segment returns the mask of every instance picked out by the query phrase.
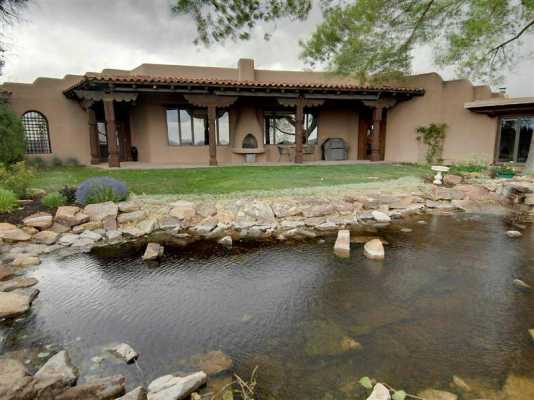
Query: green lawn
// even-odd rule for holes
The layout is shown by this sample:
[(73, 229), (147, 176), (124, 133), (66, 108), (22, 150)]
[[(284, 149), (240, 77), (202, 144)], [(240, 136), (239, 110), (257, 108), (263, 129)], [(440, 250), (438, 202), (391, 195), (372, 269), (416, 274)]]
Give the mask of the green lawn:
[(105, 170), (88, 167), (56, 167), (44, 169), (38, 172), (32, 186), (50, 191), (58, 190), (67, 185), (76, 185), (88, 177), (106, 175), (125, 181), (133, 193), (140, 194), (220, 194), (244, 191), (304, 188), (315, 186), (328, 186), (372, 182), (410, 176), (421, 176), (430, 172), (423, 166), (403, 164), (362, 164), (346, 165), (265, 166), (236, 166), (209, 168), (134, 170)]

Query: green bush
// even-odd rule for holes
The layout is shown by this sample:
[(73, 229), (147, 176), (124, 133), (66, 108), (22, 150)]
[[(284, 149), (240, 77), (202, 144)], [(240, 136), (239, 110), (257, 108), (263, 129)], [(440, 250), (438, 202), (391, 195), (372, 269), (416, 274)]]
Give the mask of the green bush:
[(480, 173), (485, 172), (488, 168), (488, 164), (483, 161), (470, 161), (466, 162), (453, 164), (450, 169), (450, 173), (456, 174), (475, 173)]
[(126, 183), (108, 176), (98, 176), (89, 178), (82, 182), (78, 187), (76, 193), (76, 199), (77, 203), (84, 205), (111, 201), (116, 202), (126, 200), (128, 197), (128, 189)]
[(114, 202), (118, 202), (124, 200), (121, 196), (114, 192), (113, 187), (101, 186), (103, 187), (94, 188), (91, 192), (86, 199), (86, 204), (93, 204), (106, 202), (110, 201)]
[(0, 103), (0, 164), (4, 164), (8, 165), (23, 160), (25, 152), (25, 139), (23, 126), (19, 117), (13, 112), (8, 109), (6, 105)]
[(53, 192), (44, 196), (41, 201), (42, 204), (49, 208), (56, 208), (64, 205), (67, 204), (67, 200), (61, 193), (57, 192)]
[(32, 157), (26, 159), (26, 164), (32, 168), (39, 170), (43, 169), (48, 167), (48, 162), (44, 159), (40, 157)]
[(441, 163), (443, 160), (442, 156), (443, 152), (444, 143), (446, 136), (447, 124), (440, 124), (432, 123), (427, 126), (421, 126), (416, 129), (416, 139), (427, 146), (427, 153), (426, 151), (425, 159), (428, 164)]
[(12, 191), (0, 188), (0, 213), (4, 213), (9, 212), (16, 208), (18, 204), (17, 202), (17, 198), (14, 192)]
[(28, 189), (34, 176), (34, 170), (28, 167), (24, 161), (20, 161), (7, 167), (0, 165), (0, 185), (4, 188), (12, 191), (20, 198), (24, 198), (27, 194)]
[(67, 185), (60, 190), (61, 195), (65, 198), (67, 204), (74, 204), (76, 201), (76, 193), (77, 187), (73, 186), (69, 186)]
[(54, 167), (60, 167), (64, 165), (63, 161), (58, 157), (54, 157), (51, 161), (51, 165)]

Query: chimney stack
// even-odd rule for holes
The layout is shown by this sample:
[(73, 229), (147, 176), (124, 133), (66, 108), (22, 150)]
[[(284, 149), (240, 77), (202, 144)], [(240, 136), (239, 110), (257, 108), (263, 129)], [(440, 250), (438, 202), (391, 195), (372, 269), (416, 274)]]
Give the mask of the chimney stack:
[(239, 59), (238, 64), (238, 80), (241, 81), (254, 81), (255, 79), (255, 71), (254, 60), (252, 59)]

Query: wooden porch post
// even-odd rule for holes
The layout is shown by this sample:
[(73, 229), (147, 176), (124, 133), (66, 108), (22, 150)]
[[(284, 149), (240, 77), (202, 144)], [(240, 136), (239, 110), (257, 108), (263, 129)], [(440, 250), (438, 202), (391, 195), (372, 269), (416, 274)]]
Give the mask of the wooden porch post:
[(120, 167), (120, 163), (117, 130), (115, 118), (114, 103), (113, 99), (105, 99), (103, 100), (106, 125), (107, 141), (109, 157), (108, 155), (108, 163), (110, 167)]
[(214, 166), (218, 164), (217, 159), (216, 126), (216, 109), (215, 105), (208, 105), (208, 127), (209, 149), (209, 164)]
[(98, 134), (96, 116), (95, 111), (90, 107), (87, 109), (88, 115), (89, 132), (90, 140), (91, 164), (97, 164), (101, 162), (100, 155), (99, 143)]
[(296, 104), (296, 113), (295, 117), (296, 121), (295, 134), (296, 132), (295, 139), (296, 143), (295, 150), (295, 163), (299, 164), (303, 163), (304, 156), (303, 151), (304, 153), (304, 100), (302, 97), (298, 97)]
[(380, 152), (380, 137), (382, 116), (383, 112), (383, 108), (379, 106), (375, 106), (373, 110), (373, 131), (371, 141), (371, 148), (370, 161), (380, 161), (381, 157)]

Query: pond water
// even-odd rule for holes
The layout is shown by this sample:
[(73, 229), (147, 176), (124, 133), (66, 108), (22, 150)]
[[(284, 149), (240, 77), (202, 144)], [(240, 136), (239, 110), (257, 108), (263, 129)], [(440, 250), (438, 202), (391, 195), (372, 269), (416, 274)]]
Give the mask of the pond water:
[[(359, 377), (370, 376), (413, 392), (429, 387), (447, 389), (452, 375), (481, 380), (487, 385), (499, 388), (510, 372), (534, 377), (534, 348), (526, 331), (534, 326), (534, 295), (519, 290), (511, 283), (515, 277), (534, 283), (534, 237), (528, 229), (521, 239), (509, 239), (503, 234), (509, 227), (500, 216), (429, 216), (424, 225), (413, 220), (411, 233), (402, 233), (399, 226), (391, 226), (380, 233), (389, 242), (384, 263), (363, 258), (361, 245), (354, 244), (351, 259), (337, 259), (332, 252), (333, 241), (238, 247), (227, 250), (203, 244), (186, 249), (169, 250), (159, 266), (144, 264), (140, 259), (142, 249), (130, 249), (120, 256), (88, 254), (47, 260), (31, 274), (39, 279), (40, 294), (28, 316), (1, 326), (5, 339), (2, 350), (26, 358), (45, 352), (31, 366), (44, 362), (47, 352), (66, 347), (84, 376), (117, 372), (127, 375), (131, 387), (139, 383), (147, 384), (155, 377), (184, 369), (184, 359), (210, 350), (221, 350), (234, 360), (233, 370), (246, 378), (256, 365), (261, 391), (279, 399), (353, 399)], [(99, 364), (90, 360), (101, 353), (103, 346), (114, 342), (128, 342), (141, 354), (137, 367), (105, 360)]]

